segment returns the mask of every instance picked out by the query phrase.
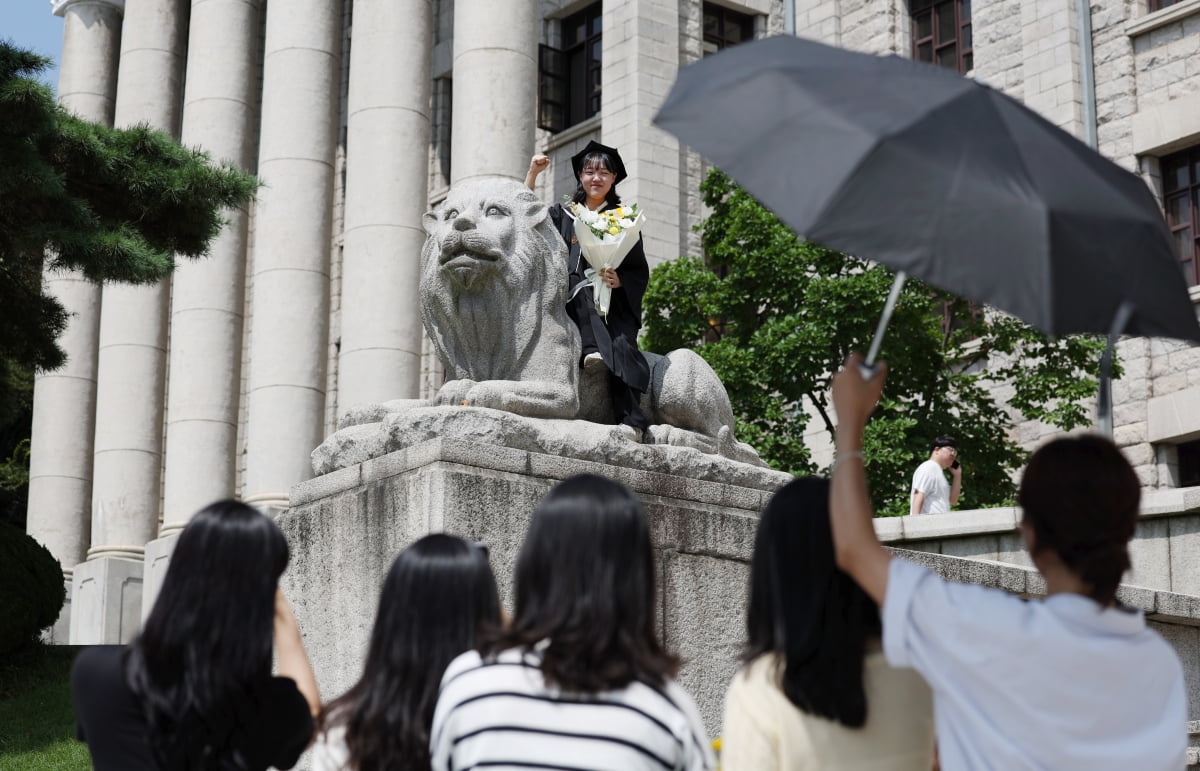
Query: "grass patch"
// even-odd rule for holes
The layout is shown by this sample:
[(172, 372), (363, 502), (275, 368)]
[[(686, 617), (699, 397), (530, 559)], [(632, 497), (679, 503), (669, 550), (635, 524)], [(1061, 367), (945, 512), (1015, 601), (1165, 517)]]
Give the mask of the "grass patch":
[(78, 648), (66, 646), (45, 646), (38, 644), (16, 652), (0, 662), (0, 771), (68, 771), (89, 769), (91, 765), (86, 745), (74, 739), (75, 726), (70, 696), (69, 672)]

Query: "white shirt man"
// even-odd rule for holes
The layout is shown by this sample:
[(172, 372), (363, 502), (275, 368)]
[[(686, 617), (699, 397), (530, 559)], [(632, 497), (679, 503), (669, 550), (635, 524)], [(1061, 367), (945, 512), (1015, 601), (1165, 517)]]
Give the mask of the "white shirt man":
[[(957, 462), (957, 452), (954, 439), (948, 436), (941, 436), (933, 441), (929, 459), (922, 463), (914, 473), (911, 489), (910, 515), (948, 513), (953, 506), (957, 505), (961, 490), (961, 467)], [(952, 482), (946, 481), (945, 469), (950, 469)]]

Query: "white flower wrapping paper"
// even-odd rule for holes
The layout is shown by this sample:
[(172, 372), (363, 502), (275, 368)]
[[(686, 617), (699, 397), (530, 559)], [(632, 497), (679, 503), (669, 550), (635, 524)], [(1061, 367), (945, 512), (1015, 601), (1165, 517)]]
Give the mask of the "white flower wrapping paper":
[(620, 222), (622, 228), (618, 234), (605, 233), (603, 237), (597, 236), (587, 225), (588, 215), (592, 215), (591, 221), (598, 221), (600, 217), (581, 206), (572, 215), (577, 221), (575, 234), (583, 256), (590, 267), (585, 273), (586, 281), (572, 289), (572, 296), (585, 286), (591, 286), (597, 312), (606, 320), (610, 307), (612, 290), (605, 285), (599, 272), (606, 269), (617, 269), (638, 239), (644, 222), (644, 215), (639, 209), (634, 219), (623, 218)]

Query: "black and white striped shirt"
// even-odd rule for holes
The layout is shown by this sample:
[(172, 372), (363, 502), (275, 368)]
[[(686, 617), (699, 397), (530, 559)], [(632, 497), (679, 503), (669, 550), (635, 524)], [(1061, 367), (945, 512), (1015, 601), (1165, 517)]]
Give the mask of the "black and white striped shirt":
[(560, 769), (572, 771), (637, 771), (710, 770), (716, 762), (693, 699), (672, 680), (661, 689), (637, 682), (618, 690), (585, 695), (565, 694), (547, 687), (539, 667), (541, 656), (536, 652), (511, 649), (485, 661), (474, 651), (462, 654), (450, 664), (444, 675), (432, 727), (431, 755), (433, 771), (464, 771), (468, 769)]

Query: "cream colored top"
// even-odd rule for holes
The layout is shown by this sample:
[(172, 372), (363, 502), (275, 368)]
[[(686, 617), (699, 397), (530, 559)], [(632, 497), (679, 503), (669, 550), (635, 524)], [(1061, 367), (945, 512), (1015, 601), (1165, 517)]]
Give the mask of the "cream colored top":
[(720, 764), (722, 771), (756, 771), (820, 769), (827, 771), (930, 771), (933, 765), (934, 731), (931, 690), (914, 670), (890, 668), (881, 652), (868, 653), (864, 662), (864, 685), (867, 702), (867, 721), (858, 730), (799, 710), (784, 695), (775, 676), (777, 656), (770, 653), (753, 660), (735, 676), (726, 697)]

